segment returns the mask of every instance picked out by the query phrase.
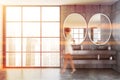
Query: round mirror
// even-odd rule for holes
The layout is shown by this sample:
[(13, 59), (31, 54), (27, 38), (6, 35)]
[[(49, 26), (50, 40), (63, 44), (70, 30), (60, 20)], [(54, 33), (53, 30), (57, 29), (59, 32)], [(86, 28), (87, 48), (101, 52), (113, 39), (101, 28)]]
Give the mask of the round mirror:
[(86, 30), (87, 26), (86, 19), (85, 21), (84, 17), (77, 13), (73, 13), (69, 15), (68, 15), (65, 20), (63, 25), (64, 29), (63, 27), (64, 31), (64, 36), (66, 39), (65, 35), (65, 31), (68, 27), (69, 28), (71, 29), (71, 33), (73, 41), (73, 44), (78, 44), (82, 43), (85, 38), (86, 34)]
[(89, 37), (92, 42), (97, 45), (103, 45), (107, 43), (110, 38), (111, 34), (111, 23), (109, 17), (104, 14), (100, 13), (96, 13), (98, 14), (93, 15), (90, 20), (88, 24), (88, 31)]

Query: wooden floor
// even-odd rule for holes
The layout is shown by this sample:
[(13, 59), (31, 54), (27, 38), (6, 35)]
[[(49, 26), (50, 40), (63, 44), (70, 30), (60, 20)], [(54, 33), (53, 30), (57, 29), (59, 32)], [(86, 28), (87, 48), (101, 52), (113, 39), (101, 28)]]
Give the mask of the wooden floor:
[(39, 68), (35, 69), (7, 69), (3, 71), (2, 69), (0, 72), (0, 80), (120, 80), (120, 73), (115, 71), (111, 69), (77, 69), (77, 71), (73, 74), (69, 73), (72, 71), (70, 69), (66, 69), (68, 70), (63, 74), (60, 73), (60, 69), (58, 68), (42, 68), (38, 69)]

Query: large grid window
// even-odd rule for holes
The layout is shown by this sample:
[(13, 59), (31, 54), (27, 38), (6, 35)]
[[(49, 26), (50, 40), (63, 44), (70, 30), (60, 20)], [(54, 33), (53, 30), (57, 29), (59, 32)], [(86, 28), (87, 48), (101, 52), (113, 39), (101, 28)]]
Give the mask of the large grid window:
[(72, 34), (72, 38), (74, 39), (75, 43), (76, 44), (80, 44), (84, 39), (85, 33), (84, 29), (85, 30), (84, 28), (71, 28)]
[(4, 40), (5, 45), (3, 46), (4, 48), (4, 53), (3, 53), (5, 56), (4, 67), (59, 67), (60, 65), (60, 25), (60, 8), (58, 7), (50, 7), (32, 6), (6, 6), (4, 12), (5, 10), (6, 16), (3, 18), (5, 18), (4, 33)]

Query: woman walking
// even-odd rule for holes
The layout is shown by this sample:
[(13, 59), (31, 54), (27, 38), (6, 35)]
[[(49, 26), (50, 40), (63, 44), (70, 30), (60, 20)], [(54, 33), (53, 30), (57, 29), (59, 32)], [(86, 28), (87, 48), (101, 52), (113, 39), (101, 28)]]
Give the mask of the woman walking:
[(74, 73), (76, 70), (74, 65), (73, 58), (71, 54), (73, 53), (71, 42), (72, 41), (73, 41), (72, 37), (70, 31), (71, 33), (71, 29), (70, 28), (66, 28), (64, 29), (65, 35), (65, 53), (63, 55), (65, 56), (63, 57), (64, 59), (62, 72), (63, 74), (66, 70), (68, 63), (69, 61), (72, 69), (72, 72), (70, 73)]

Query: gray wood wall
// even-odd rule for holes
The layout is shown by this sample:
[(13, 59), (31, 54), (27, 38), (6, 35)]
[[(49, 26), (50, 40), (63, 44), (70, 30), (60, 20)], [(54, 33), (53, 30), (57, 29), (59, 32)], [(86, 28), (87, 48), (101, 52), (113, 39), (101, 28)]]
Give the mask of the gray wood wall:
[[(64, 41), (63, 32), (63, 27), (64, 21), (69, 14), (74, 13), (78, 13), (82, 15), (82, 16), (86, 19), (87, 25), (89, 21), (92, 16), (97, 13), (101, 13), (106, 14), (111, 20), (111, 6), (109, 5), (65, 5), (67, 6), (63, 5), (65, 6), (61, 6), (61, 45)], [(95, 46), (92, 42), (91, 44), (90, 38), (89, 40), (88, 33), (87, 35), (84, 42), (81, 44), (85, 46), (83, 46), (85, 50), (86, 49), (91, 49), (93, 45), (94, 46)]]
[(113, 41), (112, 40), (113, 44), (113, 49), (117, 51), (117, 56), (116, 54), (117, 58), (117, 63), (114, 67), (114, 69), (120, 72), (120, 1), (118, 1), (118, 2), (112, 5), (112, 14), (111, 18), (113, 26), (113, 31), (112, 35)]
[[(61, 55), (64, 49), (64, 44), (62, 43), (64, 43), (63, 28), (64, 21), (69, 14), (74, 13), (78, 13), (82, 15), (85, 19), (86, 19), (87, 25), (89, 21), (92, 16), (97, 13), (102, 13), (107, 15), (110, 19), (111, 21), (111, 15), (112, 9), (111, 11), (112, 6), (110, 5), (65, 5), (61, 6), (61, 29), (60, 27), (61, 31)], [(95, 47), (97, 46), (93, 44), (90, 40), (88, 36), (88, 33), (83, 43), (82, 44), (85, 50), (90, 50), (93, 48), (91, 47)], [(109, 68), (112, 66), (104, 64), (103, 65), (99, 64), (101, 65), (96, 64), (98, 65), (92, 65), (88, 64), (90, 65), (77, 65), (77, 67), (82, 68), (86, 68), (84, 67), (89, 68)]]

